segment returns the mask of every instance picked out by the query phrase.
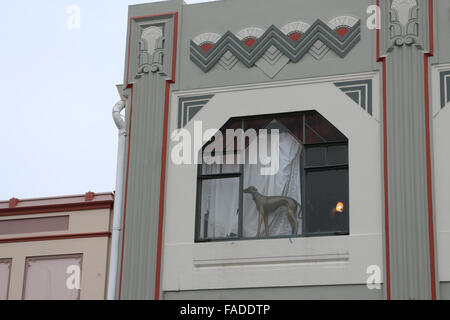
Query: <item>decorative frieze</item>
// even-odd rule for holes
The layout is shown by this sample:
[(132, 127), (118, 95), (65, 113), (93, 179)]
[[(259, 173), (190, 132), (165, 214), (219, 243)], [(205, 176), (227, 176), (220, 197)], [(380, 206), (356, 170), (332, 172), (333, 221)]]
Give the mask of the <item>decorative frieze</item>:
[(255, 66), (261, 69), (267, 75), (272, 78), (290, 62), (297, 63), (308, 53), (318, 60), (322, 59), (329, 51), (333, 51), (341, 58), (345, 57), (357, 44), (361, 39), (360, 20), (347, 16), (340, 16), (327, 23), (317, 19), (312, 25), (301, 21), (289, 23), (280, 29), (273, 25), (266, 30), (258, 27), (248, 27), (235, 34), (229, 31), (222, 36), (215, 33), (204, 33), (194, 38), (191, 42), (191, 60), (207, 74), (217, 63), (226, 70), (231, 70), (239, 61), (249, 68)]

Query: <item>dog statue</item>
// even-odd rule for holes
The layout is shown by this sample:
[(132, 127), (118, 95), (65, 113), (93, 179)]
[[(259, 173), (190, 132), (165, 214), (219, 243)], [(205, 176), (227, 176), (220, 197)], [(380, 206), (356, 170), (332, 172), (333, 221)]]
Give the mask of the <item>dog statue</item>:
[(268, 216), (279, 208), (283, 207), (287, 207), (288, 218), (292, 228), (292, 234), (297, 236), (298, 232), (298, 222), (296, 216), (297, 210), (300, 209), (299, 213), (298, 218), (301, 218), (302, 212), (302, 206), (295, 200), (289, 197), (279, 196), (265, 196), (259, 193), (255, 187), (251, 186), (243, 191), (243, 192), (251, 195), (256, 205), (257, 210), (259, 214), (258, 228), (257, 235), (259, 238), (261, 231), (262, 221), (264, 221), (265, 227), (265, 231), (267, 238), (269, 235), (269, 229)]

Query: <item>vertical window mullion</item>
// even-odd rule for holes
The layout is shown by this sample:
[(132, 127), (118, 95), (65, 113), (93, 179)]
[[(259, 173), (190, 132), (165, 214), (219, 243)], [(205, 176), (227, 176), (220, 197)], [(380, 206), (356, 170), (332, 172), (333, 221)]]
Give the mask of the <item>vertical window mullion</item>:
[[(202, 186), (203, 180), (199, 177), (202, 172), (202, 164), (198, 164), (198, 173), (197, 184), (197, 195), (196, 199), (197, 203), (196, 208), (196, 216), (195, 235), (196, 241), (198, 241), (202, 238), (201, 229), (202, 218), (201, 214), (202, 206)], [(202, 163), (202, 161), (199, 162)], [(202, 155), (203, 157), (203, 152)]]
[(244, 237), (243, 232), (243, 200), (244, 180), (243, 176), (244, 170), (244, 166), (242, 163), (240, 166), (240, 173), (239, 201), (239, 212), (238, 231), (238, 235), (241, 240)]
[(307, 151), (306, 142), (307, 144), (306, 137), (306, 118), (305, 113), (303, 113), (302, 118), (303, 141), (303, 157), (302, 157), (300, 162), (301, 170), (301, 184), (302, 212), (302, 237), (306, 236), (305, 235), (306, 227), (306, 215), (307, 217), (306, 210), (306, 177), (305, 166), (306, 168)]
[[(246, 134), (244, 134), (241, 139), (241, 147), (240, 160), (240, 180), (239, 201), (239, 220), (238, 225), (239, 223), (238, 231), (239, 237), (240, 239), (244, 238), (243, 229), (243, 202), (244, 178), (244, 174), (245, 152), (245, 135)], [(241, 125), (243, 132), (245, 133), (245, 124), (243, 119)], [(243, 161), (242, 157), (244, 157)]]

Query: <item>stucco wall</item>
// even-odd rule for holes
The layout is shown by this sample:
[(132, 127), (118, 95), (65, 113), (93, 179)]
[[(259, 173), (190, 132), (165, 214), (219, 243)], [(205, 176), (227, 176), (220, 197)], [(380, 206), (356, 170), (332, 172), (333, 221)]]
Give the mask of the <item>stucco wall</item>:
[(0, 221), (14, 220), (20, 222), (25, 220), (29, 224), (33, 223), (31, 219), (50, 217), (69, 217), (67, 230), (17, 234), (9, 234), (0, 236), (0, 258), (12, 259), (9, 295), (9, 300), (21, 300), (23, 295), (26, 259), (32, 257), (54, 257), (72, 255), (82, 255), (80, 299), (85, 300), (105, 300), (107, 274), (109, 259), (109, 244), (110, 222), (112, 211), (108, 209), (99, 209), (97, 210), (75, 211), (66, 211), (47, 213), (19, 215), (0, 217)]

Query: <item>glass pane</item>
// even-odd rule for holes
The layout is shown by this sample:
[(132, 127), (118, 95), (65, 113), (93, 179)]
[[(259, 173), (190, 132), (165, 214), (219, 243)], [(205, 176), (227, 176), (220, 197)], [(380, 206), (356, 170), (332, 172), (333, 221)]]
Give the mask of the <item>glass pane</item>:
[(8, 300), (9, 283), (11, 266), (11, 259), (2, 259), (4, 260), (0, 260), (0, 301), (4, 300)]
[(82, 255), (71, 255), (73, 256), (49, 257), (26, 258), (25, 281), (23, 297), (26, 300), (80, 300), (80, 291), (79, 287), (81, 280), (81, 269)]
[(310, 144), (313, 143), (336, 142), (346, 142), (347, 138), (329, 122), (317, 112), (308, 112), (306, 115), (306, 143)]
[(238, 234), (239, 208), (239, 188), (240, 178), (229, 178), (227, 179), (220, 179), (206, 180), (202, 181), (201, 208), (200, 216), (201, 215), (198, 239), (203, 240), (209, 239), (236, 238)]
[(242, 130), (242, 119), (230, 119), (221, 129), (217, 131), (215, 135), (212, 137), (210, 141), (203, 146), (203, 151), (208, 147), (209, 150), (213, 149), (217, 152), (221, 153), (234, 151), (239, 150), (240, 146), (237, 144), (240, 143), (239, 138), (232, 136), (227, 136), (227, 130), (231, 130), (235, 132), (239, 132), (239, 130)]
[(348, 145), (336, 145), (338, 146), (320, 147), (307, 147), (306, 156), (306, 167), (320, 167), (324, 166), (347, 165), (348, 163)]
[[(202, 175), (216, 175), (220, 174), (239, 173), (240, 171), (240, 165), (238, 164), (232, 165), (234, 164), (215, 164), (209, 165), (204, 163), (202, 166)], [(233, 162), (237, 162), (236, 158)], [(237, 157), (232, 157), (235, 158)]]
[(344, 165), (348, 164), (348, 146), (344, 145), (346, 146), (332, 146), (328, 147), (327, 154), (327, 161), (328, 165)]
[(307, 125), (306, 125), (305, 129), (306, 141), (307, 144), (311, 144), (326, 143), (326, 139), (321, 136), (312, 128)]
[(446, 103), (450, 102), (450, 77), (446, 77), (446, 83), (447, 95), (447, 99)]
[(64, 231), (68, 230), (69, 226), (69, 216), (62, 216), (60, 217), (48, 217), (27, 219), (13, 220), (8, 220), (0, 221), (0, 235), (24, 234), (31, 233), (51, 232), (56, 231)]
[[(300, 217), (301, 211), (301, 182), (300, 161), (303, 148), (299, 140), (290, 133), (284, 132), (279, 135), (279, 149), (278, 170), (274, 170), (274, 174), (268, 175), (262, 174), (261, 169), (268, 168), (262, 164), (250, 165), (244, 165), (244, 183), (243, 230), (245, 238), (300, 235), (302, 230), (302, 222)], [(271, 139), (267, 139), (268, 145)], [(270, 145), (266, 148), (270, 150)]]
[(309, 167), (325, 166), (326, 165), (327, 149), (326, 147), (308, 147), (306, 153), (306, 166)]
[(276, 119), (281, 122), (285, 127), (291, 131), (291, 133), (301, 141), (303, 141), (303, 118), (301, 113), (298, 114), (280, 117)]
[(251, 119), (253, 120), (245, 120), (244, 123), (245, 130), (251, 129), (255, 129), (257, 131), (266, 127), (274, 118), (275, 117), (268, 116), (270, 117)]
[(242, 143), (241, 138), (242, 140), (242, 133), (241, 135), (237, 134), (242, 132), (242, 125), (243, 121), (239, 119), (230, 122), (221, 129), (224, 139), (224, 149), (228, 152), (241, 150), (242, 148)]
[(349, 230), (348, 199), (348, 169), (334, 170), (312, 171), (306, 173), (306, 201), (305, 224), (306, 234), (323, 233), (342, 233), (347, 234)]

